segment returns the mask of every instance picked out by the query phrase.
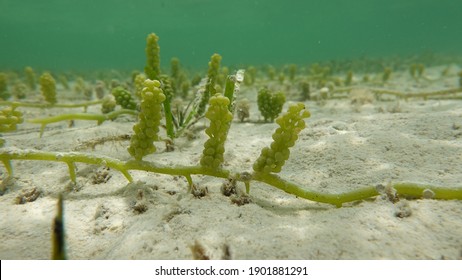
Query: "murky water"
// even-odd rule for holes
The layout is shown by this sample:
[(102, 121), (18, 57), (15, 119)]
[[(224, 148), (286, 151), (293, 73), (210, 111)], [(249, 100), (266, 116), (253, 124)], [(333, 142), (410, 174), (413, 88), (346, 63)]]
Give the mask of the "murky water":
[(0, 0), (0, 68), (11, 69), (22, 69), (27, 65), (43, 70), (92, 69), (142, 69), (145, 63), (144, 47), (146, 35), (153, 32), (160, 36), (162, 63), (165, 68), (173, 56), (178, 57), (183, 64), (195, 68), (204, 68), (212, 53), (221, 53), (224, 65), (273, 64), (297, 63), (303, 64), (332, 59), (418, 54), (423, 52), (450, 53), (460, 53), (462, 49), (462, 38), (460, 34), (462, 1), (448, 0), (351, 0), (306, 0), (266, 1), (236, 0), (232, 1), (212, 0), (139, 0), (135, 1), (109, 0), (82, 0), (78, 1), (62, 0)]

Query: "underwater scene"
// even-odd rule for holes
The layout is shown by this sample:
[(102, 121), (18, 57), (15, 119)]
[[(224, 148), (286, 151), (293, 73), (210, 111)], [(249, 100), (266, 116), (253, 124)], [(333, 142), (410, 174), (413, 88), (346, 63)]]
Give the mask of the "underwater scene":
[(312, 0), (302, 1), (140, 0), (134, 1), (0, 0), (0, 250), (0, 259), (181, 259), (252, 260), (365, 259), (462, 259), (462, 72), (461, 1), (401, 0)]

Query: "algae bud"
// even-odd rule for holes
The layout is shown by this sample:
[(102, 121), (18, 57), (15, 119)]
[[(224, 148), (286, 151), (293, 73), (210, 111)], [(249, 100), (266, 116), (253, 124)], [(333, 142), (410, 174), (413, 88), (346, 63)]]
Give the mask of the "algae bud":
[(259, 157), (255, 162), (253, 166), (254, 171), (268, 173), (273, 172), (277, 173), (281, 171), (282, 167), (287, 159), (289, 158), (290, 154), (289, 148), (295, 145), (295, 143), (301, 130), (305, 128), (304, 118), (308, 118), (310, 115), (309, 111), (305, 110), (305, 105), (302, 103), (298, 103), (290, 106), (286, 113), (276, 119), (276, 122), (280, 127), (276, 129), (272, 136), (273, 140), (269, 147), (263, 148)]
[(139, 114), (139, 122), (132, 127), (135, 133), (132, 137), (128, 151), (137, 160), (141, 160), (143, 157), (156, 151), (153, 141), (158, 140), (158, 134), (160, 122), (162, 118), (161, 111), (162, 107), (162, 103), (166, 98), (160, 86), (160, 82), (156, 80), (151, 80), (147, 79), (144, 83), (144, 87), (141, 94), (142, 94), (141, 110)]
[(264, 87), (258, 93), (257, 102), (259, 111), (264, 118), (265, 122), (269, 121), (273, 122), (276, 117), (281, 113), (283, 106), (286, 100), (284, 93), (280, 92), (273, 94), (268, 88)]

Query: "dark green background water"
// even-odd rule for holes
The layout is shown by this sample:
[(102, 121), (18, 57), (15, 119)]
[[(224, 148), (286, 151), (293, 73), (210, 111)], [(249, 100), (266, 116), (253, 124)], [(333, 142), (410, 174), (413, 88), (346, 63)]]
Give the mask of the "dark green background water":
[(309, 63), (320, 60), (366, 56), (374, 57), (396, 55), (405, 55), (427, 51), (442, 53), (462, 53), (462, 0), (294, 0), (266, 1), (236, 0), (232, 1), (210, 0), (141, 0), (137, 1), (107, 0), (0, 0), (0, 68), (21, 68), (27, 65), (37, 68), (52, 70), (117, 68), (122, 69), (143, 69), (145, 61), (145, 38), (148, 33), (155, 32), (160, 38), (162, 65), (167, 66), (171, 57), (178, 56), (183, 65), (206, 68), (210, 56), (215, 52), (222, 54), (224, 65), (256, 64)]

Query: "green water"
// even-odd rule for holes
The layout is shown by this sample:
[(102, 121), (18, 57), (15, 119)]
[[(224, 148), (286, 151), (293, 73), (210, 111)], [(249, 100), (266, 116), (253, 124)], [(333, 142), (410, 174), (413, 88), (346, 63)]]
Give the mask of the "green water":
[(215, 52), (223, 55), (223, 65), (273, 64), (294, 63), (302, 64), (331, 59), (417, 54), (429, 51), (438, 53), (459, 54), (462, 50), (462, 0), (310, 0), (256, 1), (236, 0), (232, 1), (210, 0), (142, 0), (136, 1), (108, 0), (0, 0), (0, 69), (21, 69), (27, 65), (41, 69), (53, 70), (84, 69), (142, 69), (145, 63), (144, 49), (146, 35), (154, 31), (160, 38), (162, 64), (165, 68), (172, 57), (177, 56), (185, 66), (205, 68), (210, 56)]

